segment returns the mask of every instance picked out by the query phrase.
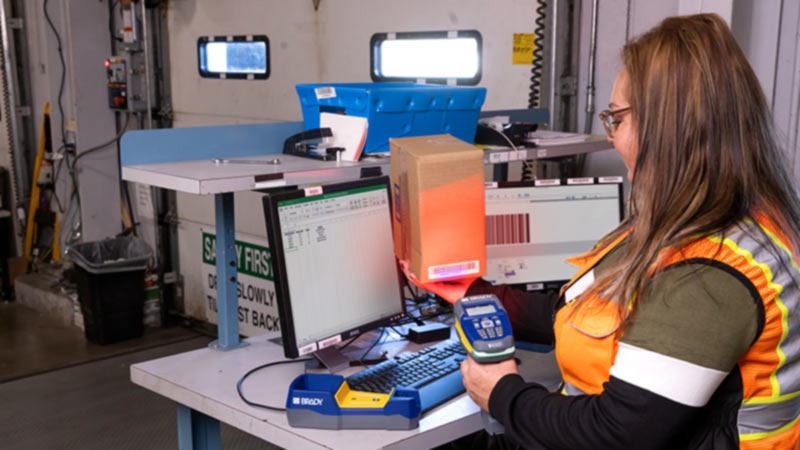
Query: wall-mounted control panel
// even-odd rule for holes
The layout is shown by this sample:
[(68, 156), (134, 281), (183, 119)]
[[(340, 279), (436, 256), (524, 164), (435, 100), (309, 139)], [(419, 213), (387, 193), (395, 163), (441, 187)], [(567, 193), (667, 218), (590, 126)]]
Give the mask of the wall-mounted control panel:
[(128, 86), (127, 61), (122, 58), (112, 58), (105, 60), (104, 64), (106, 68), (108, 92), (109, 107), (113, 109), (128, 110)]

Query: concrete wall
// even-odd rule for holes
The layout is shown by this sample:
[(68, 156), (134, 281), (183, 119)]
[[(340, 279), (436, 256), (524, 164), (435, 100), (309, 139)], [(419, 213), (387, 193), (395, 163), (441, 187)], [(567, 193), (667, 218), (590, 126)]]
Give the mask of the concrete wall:
[[(484, 57), (481, 86), (489, 87), (484, 109), (523, 108), (527, 105), (529, 66), (511, 65), (513, 34), (533, 32), (535, 13), (534, 2), (518, 0), (497, 0), (490, 2), (480, 0), (404, 1), (322, 0), (316, 12), (311, 1), (241, 0), (234, 2), (220, 2), (205, 0), (179, 0), (170, 2), (169, 22), (175, 126), (194, 126), (291, 120), (302, 118), (294, 86), (298, 83), (331, 82), (369, 82), (369, 39), (376, 32), (476, 29), (482, 33)], [(270, 40), (271, 75), (267, 81), (242, 81), (203, 79), (197, 73), (196, 44), (199, 35), (266, 34)], [(201, 228), (213, 230), (213, 198), (179, 194), (179, 243), (182, 274), (185, 278), (186, 313), (204, 318), (201, 270)], [(237, 232), (266, 237), (259, 193), (241, 193), (235, 195)]]
[[(316, 12), (311, 1), (243, 0), (224, 2), (209, 0), (171, 0), (168, 15), (175, 123), (178, 127), (294, 120), (302, 118), (294, 89), (296, 83), (369, 81), (369, 38), (375, 32), (465, 29), (479, 29), (484, 40), (483, 78), (479, 85), (489, 88), (484, 109), (526, 108), (530, 67), (511, 65), (512, 33), (532, 33), (536, 2), (519, 0), (469, 0), (407, 1), (322, 0)], [(797, 8), (780, 1), (730, 0), (602, 0), (598, 14), (595, 111), (592, 117), (592, 134), (604, 133), (596, 114), (606, 106), (619, 66), (619, 53), (626, 40), (646, 30), (671, 15), (710, 11), (717, 12), (731, 22), (769, 97), (781, 103), (780, 76), (794, 81), (796, 38), (787, 28), (797, 31)], [(270, 40), (272, 73), (267, 81), (204, 80), (197, 74), (196, 43), (199, 35), (267, 34)], [(184, 277), (187, 314), (205, 318), (201, 274), (201, 229), (213, 230), (213, 198), (178, 194), (181, 272)], [(257, 236), (266, 236), (258, 193), (243, 193), (235, 195), (237, 231)], [(579, 109), (585, 111), (592, 1), (581, 2)], [(590, 155), (587, 170), (594, 175), (625, 175), (625, 169), (613, 150)], [(782, 106), (780, 121), (788, 128), (797, 123), (797, 101)], [(793, 43), (783, 53), (787, 59), (782, 66), (776, 65), (776, 49), (781, 32), (787, 35), (784, 41)], [(584, 130), (585, 115), (580, 113), (578, 130)], [(787, 8), (795, 13), (794, 21), (785, 18)], [(783, 28), (774, 26), (782, 20)]]
[[(46, 21), (42, 2), (26, 2), (26, 29), (31, 68), (30, 76), (33, 89), (32, 109), (38, 145), (42, 113), (45, 103), (49, 101), (53, 150), (59, 150), (62, 144), (61, 115), (58, 104), (62, 70), (65, 68), (63, 93), (61, 97), (65, 128), (72, 131), (67, 133), (67, 140), (74, 143), (78, 153), (107, 141), (115, 136), (114, 115), (107, 105), (107, 94), (104, 61), (112, 53), (108, 32), (108, 4), (104, 2), (87, 2), (80, 0), (60, 0), (47, 2), (48, 13), (60, 37), (65, 67), (61, 66), (56, 37)], [(113, 236), (122, 231), (121, 221), (118, 171), (119, 167), (115, 146), (111, 145), (80, 160), (77, 175), (79, 179), (84, 240), (98, 240)], [(64, 164), (56, 181), (58, 195), (64, 207), (72, 189), (69, 174)], [(59, 219), (64, 227), (64, 216), (59, 212)]]
[[(728, 21), (736, 38), (752, 65), (768, 100), (772, 104), (780, 137), (797, 173), (796, 177), (800, 180), (800, 163), (797, 159), (798, 97), (800, 73), (797, 68), (800, 60), (796, 54), (799, 6), (797, 2), (780, 0), (679, 0), (655, 2), (644, 0), (604, 0), (599, 3), (597, 42), (597, 71), (595, 77), (595, 112), (592, 117), (591, 133), (604, 134), (597, 113), (606, 107), (616, 75), (620, 67), (620, 52), (625, 42), (655, 26), (665, 17), (714, 11)], [(585, 69), (588, 65), (592, 1), (583, 1), (581, 43), (581, 60), (582, 64), (579, 85), (579, 109), (585, 112), (588, 75)], [(593, 176), (610, 173), (625, 174), (625, 168), (613, 150), (590, 155), (587, 159), (587, 169)], [(585, 113), (579, 116), (579, 129), (583, 131), (586, 118)]]

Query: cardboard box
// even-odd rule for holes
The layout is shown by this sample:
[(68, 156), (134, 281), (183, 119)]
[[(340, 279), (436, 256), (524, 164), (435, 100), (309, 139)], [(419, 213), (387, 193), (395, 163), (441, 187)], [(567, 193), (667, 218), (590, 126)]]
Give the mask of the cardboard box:
[(485, 208), (483, 151), (448, 134), (390, 139), (391, 157), (391, 174), (393, 197), (393, 226), (395, 253), (399, 260), (408, 261), (411, 272), (422, 282), (438, 281), (484, 275), (486, 262), (485, 235)]

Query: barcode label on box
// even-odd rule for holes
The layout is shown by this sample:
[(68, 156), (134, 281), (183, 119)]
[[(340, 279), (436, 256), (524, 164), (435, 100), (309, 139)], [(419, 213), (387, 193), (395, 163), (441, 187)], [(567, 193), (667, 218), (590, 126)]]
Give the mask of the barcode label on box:
[(336, 98), (336, 93), (335, 88), (330, 86), (325, 87), (320, 87), (314, 89), (317, 99)]
[(457, 278), (472, 274), (476, 274), (479, 273), (479, 261), (475, 260), (476, 261), (471, 261), (445, 265), (433, 266), (429, 267), (428, 271), (429, 279), (434, 280)]
[(486, 245), (530, 244), (530, 216), (527, 212), (522, 214), (515, 214), (493, 215), (486, 216)]

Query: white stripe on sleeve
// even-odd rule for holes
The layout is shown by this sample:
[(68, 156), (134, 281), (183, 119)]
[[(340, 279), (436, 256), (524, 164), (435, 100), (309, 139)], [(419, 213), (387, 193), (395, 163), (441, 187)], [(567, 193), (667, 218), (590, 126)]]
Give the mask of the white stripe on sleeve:
[(717, 388), (728, 374), (722, 371), (708, 368), (655, 352), (620, 342), (615, 362), (610, 371), (610, 375), (656, 394), (687, 406), (698, 407), (704, 406)]

